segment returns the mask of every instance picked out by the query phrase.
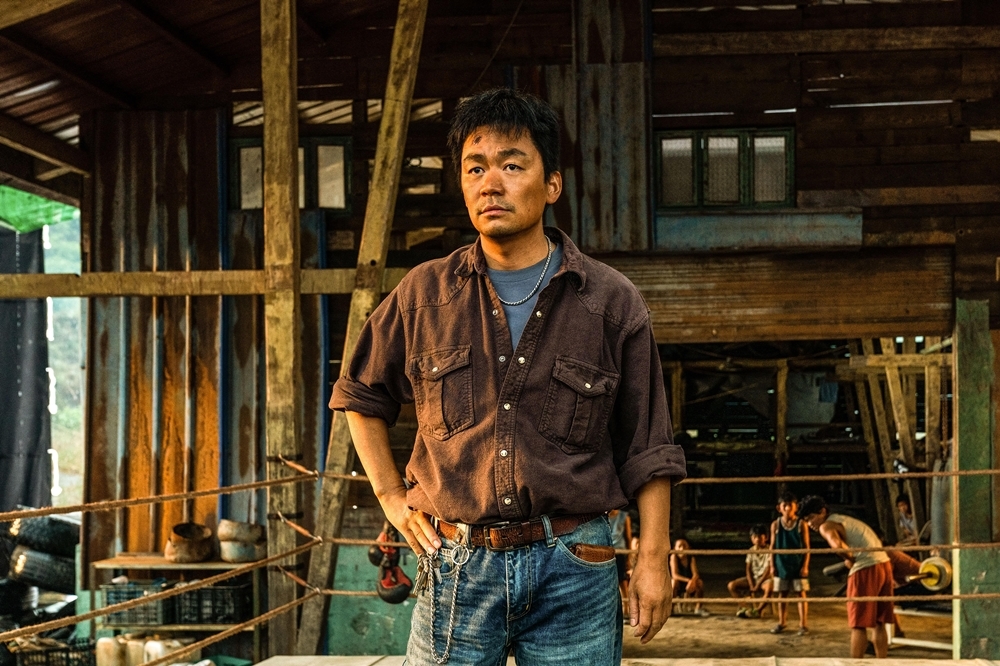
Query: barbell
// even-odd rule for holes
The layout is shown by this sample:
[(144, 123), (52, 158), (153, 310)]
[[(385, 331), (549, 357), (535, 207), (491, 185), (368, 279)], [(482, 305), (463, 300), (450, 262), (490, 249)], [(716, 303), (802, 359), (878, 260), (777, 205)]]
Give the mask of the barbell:
[[(921, 562), (918, 573), (906, 577), (906, 582), (914, 582), (919, 581), (928, 591), (939, 592), (950, 586), (952, 579), (952, 567), (948, 561), (940, 557), (931, 557)], [(846, 562), (840, 562), (823, 568), (823, 574), (830, 576), (835, 576), (847, 568)]]

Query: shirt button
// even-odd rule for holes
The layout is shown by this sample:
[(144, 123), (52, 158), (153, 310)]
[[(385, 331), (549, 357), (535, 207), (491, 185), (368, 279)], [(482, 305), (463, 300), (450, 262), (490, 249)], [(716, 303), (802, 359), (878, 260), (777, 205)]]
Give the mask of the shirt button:
[(511, 498), (507, 497), (506, 496), (503, 500), (503, 503), (506, 505), (510, 505), (512, 502)]
[(499, 362), (502, 363), (503, 363), (506, 361), (506, 357), (503, 355), (502, 354), (499, 358)]
[(504, 449), (499, 452), (499, 453), (501, 457), (507, 457), (508, 455), (508, 451), (505, 449)]
[(496, 309), (495, 308), (492, 312), (493, 315), (496, 316), (498, 315), (498, 310)]
[(536, 311), (535, 315), (537, 318), (541, 318), (542, 317), (542, 313), (539, 309), (539, 311)]
[(511, 408), (511, 404), (509, 403), (504, 403), (503, 407), (504, 409), (509, 411)]
[(432, 368), (432, 372), (434, 373), (438, 372), (439, 368), (436, 366)]
[(524, 358), (523, 356), (518, 358), (518, 363), (523, 365), (526, 361), (525, 356)]
[(589, 383), (585, 383), (585, 388), (587, 389), (591, 389), (591, 384)]

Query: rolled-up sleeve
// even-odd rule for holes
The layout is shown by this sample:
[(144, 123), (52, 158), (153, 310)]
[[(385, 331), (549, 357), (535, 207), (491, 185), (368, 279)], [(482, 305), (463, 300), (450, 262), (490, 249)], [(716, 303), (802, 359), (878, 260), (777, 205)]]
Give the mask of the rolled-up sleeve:
[(686, 464), (683, 449), (673, 442), (672, 426), (666, 400), (661, 363), (649, 320), (648, 315), (632, 334), (627, 337), (622, 352), (622, 378), (610, 426), (616, 467), (623, 491), (630, 500), (635, 499), (640, 488), (653, 478), (671, 477), (676, 483), (686, 477)]
[(403, 323), (396, 290), (379, 305), (366, 322), (346, 370), (334, 385), (329, 405), (331, 409), (354, 412), (383, 419), (391, 426), (395, 424), (402, 405), (413, 401), (412, 388), (405, 372), (406, 346)]

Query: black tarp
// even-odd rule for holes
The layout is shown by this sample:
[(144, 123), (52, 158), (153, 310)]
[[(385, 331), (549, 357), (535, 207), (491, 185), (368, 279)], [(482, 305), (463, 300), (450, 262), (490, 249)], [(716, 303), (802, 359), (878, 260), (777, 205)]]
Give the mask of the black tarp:
[[(38, 507), (51, 504), (51, 466), (48, 451), (51, 445), (49, 403), (48, 352), (46, 336), (46, 299), (0, 299), (0, 511), (12, 510), (21, 505)], [(43, 273), (42, 230), (21, 234), (0, 226), (0, 273)]]

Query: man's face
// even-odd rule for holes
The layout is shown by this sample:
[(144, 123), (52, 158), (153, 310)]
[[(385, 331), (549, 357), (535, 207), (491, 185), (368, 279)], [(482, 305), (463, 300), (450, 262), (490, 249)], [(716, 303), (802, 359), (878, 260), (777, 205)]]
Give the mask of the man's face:
[(818, 532), (820, 527), (825, 522), (826, 514), (825, 510), (818, 513), (814, 513), (807, 516), (803, 516), (802, 518), (809, 526), (813, 530)]
[(545, 205), (555, 203), (561, 192), (561, 176), (557, 171), (545, 177), (542, 157), (526, 130), (517, 136), (496, 133), (480, 127), (469, 135), (462, 148), (461, 183), (467, 208), (474, 226), (481, 235), (500, 241), (526, 233), (541, 225)]

